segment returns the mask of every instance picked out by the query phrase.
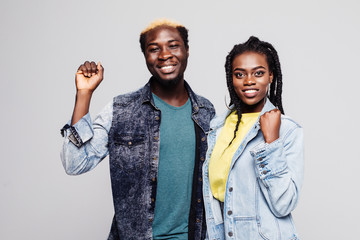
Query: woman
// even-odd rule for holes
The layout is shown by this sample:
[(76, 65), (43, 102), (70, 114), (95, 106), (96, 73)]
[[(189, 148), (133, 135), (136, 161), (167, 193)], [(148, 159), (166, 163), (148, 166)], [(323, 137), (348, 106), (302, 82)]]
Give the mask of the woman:
[(203, 169), (203, 187), (208, 235), (209, 239), (237, 239), (251, 240), (264, 239), (277, 240), (298, 239), (292, 219), (291, 214), (298, 202), (300, 189), (303, 181), (303, 130), (296, 122), (284, 115), (281, 98), (282, 88), (282, 77), (279, 59), (276, 51), (271, 44), (261, 41), (255, 37), (250, 37), (247, 42), (235, 46), (227, 57), (225, 66), (228, 90), (230, 94), (230, 109), (225, 115), (215, 118), (211, 123), (211, 130), (208, 135), (208, 150)]

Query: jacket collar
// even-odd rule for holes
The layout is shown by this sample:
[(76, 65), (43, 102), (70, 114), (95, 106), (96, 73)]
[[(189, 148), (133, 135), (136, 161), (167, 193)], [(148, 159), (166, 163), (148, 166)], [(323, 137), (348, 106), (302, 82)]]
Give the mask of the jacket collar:
[[(218, 116), (213, 119), (210, 124), (210, 129), (213, 130), (217, 129), (223, 126), (225, 122), (226, 117), (233, 111), (234, 106), (232, 105), (226, 112), (221, 115)], [(260, 113), (259, 117), (256, 123), (257, 124), (259, 124), (259, 119), (263, 114), (276, 108), (270, 101), (268, 98), (267, 99), (263, 108)]]

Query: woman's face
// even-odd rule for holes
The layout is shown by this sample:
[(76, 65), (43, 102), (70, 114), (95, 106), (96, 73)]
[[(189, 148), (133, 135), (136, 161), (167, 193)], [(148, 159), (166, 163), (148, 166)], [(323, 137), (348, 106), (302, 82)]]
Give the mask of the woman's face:
[(248, 51), (236, 56), (232, 63), (233, 81), (233, 85), (236, 93), (242, 102), (241, 108), (243, 113), (256, 112), (260, 112), (264, 105), (269, 85), (272, 81), (273, 77), (272, 71), (270, 73), (266, 57), (264, 54)]

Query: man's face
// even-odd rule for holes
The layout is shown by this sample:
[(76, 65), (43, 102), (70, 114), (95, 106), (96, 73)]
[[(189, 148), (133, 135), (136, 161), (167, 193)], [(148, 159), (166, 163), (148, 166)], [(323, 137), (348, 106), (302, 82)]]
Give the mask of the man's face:
[(145, 53), (144, 53), (147, 66), (151, 74), (157, 79), (159, 83), (165, 86), (175, 85), (178, 81), (183, 79), (185, 70), (187, 65), (188, 53), (188, 49), (186, 49), (185, 45), (177, 29), (172, 27), (166, 26), (160, 26), (156, 28), (151, 30), (146, 34), (145, 49)]

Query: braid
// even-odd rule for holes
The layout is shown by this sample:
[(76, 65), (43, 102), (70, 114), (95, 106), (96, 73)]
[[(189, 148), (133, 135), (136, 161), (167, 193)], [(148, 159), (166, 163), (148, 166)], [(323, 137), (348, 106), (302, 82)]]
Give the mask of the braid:
[(273, 76), (274, 76), (272, 84), (270, 86), (270, 94), (269, 98), (272, 103), (279, 109), (282, 114), (284, 114), (284, 111), (282, 105), (282, 74), (281, 67), (279, 59), (277, 52), (273, 46), (269, 43), (267, 43), (263, 42), (265, 48), (269, 51), (264, 51), (268, 60), (269, 67), (272, 72), (273, 72)]
[[(230, 100), (229, 107), (234, 104), (234, 108), (231, 112), (236, 111), (237, 116), (238, 114), (238, 119), (237, 121), (233, 139), (230, 141), (229, 146), (231, 145), (233, 141), (236, 137), (236, 133), (241, 120), (241, 114), (242, 112), (240, 106), (242, 101), (238, 98), (236, 93), (234, 89), (232, 78), (232, 63), (234, 56), (235, 58), (236, 51), (231, 51), (226, 58), (225, 68), (226, 74), (227, 84), (230, 96)], [(234, 48), (235, 49), (238, 45), (235, 45)]]
[(238, 117), (236, 127), (234, 131), (234, 136), (229, 145), (230, 146), (233, 141), (236, 137), (236, 133), (238, 129), (241, 119), (242, 114), (241, 107), (241, 100), (237, 95), (234, 88), (233, 84), (233, 80), (232, 63), (235, 57), (243, 53), (248, 51), (263, 54), (266, 56), (267, 63), (268, 63), (270, 72), (272, 72), (273, 76), (273, 80), (271, 84), (270, 83), (269, 98), (270, 102), (278, 108), (283, 115), (284, 113), (281, 96), (282, 92), (282, 76), (281, 67), (279, 59), (277, 52), (273, 46), (269, 43), (260, 40), (256, 37), (252, 36), (244, 43), (235, 45), (226, 58), (225, 67), (227, 85), (230, 97), (229, 107), (234, 105), (232, 112), (235, 111)]

